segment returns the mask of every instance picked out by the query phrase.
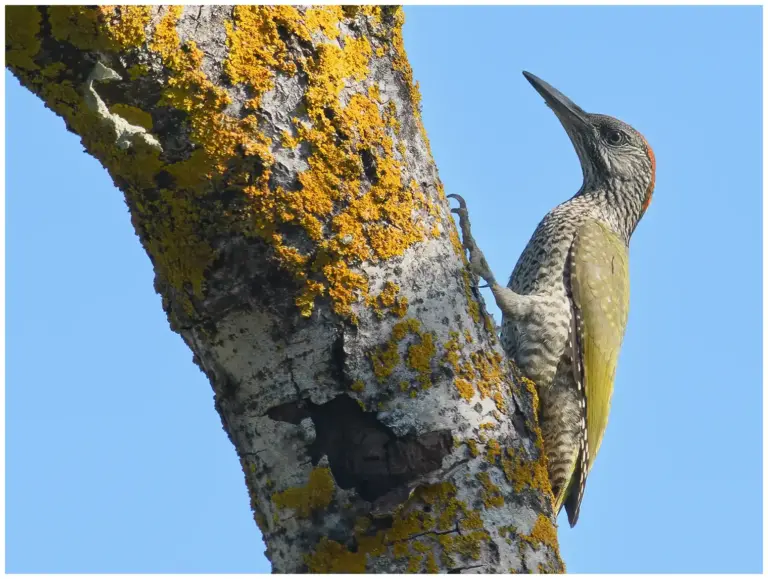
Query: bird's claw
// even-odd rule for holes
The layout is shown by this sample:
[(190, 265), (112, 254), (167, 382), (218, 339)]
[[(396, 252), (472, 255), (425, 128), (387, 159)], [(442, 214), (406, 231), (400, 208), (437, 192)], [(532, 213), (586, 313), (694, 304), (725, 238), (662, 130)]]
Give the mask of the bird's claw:
[(458, 194), (450, 194), (446, 197), (456, 199), (459, 203), (459, 208), (457, 209), (451, 209), (452, 212), (457, 213), (462, 210), (466, 210), (467, 206), (466, 207), (466, 202), (462, 196)]
[(470, 269), (473, 274), (485, 280), (490, 287), (495, 281), (485, 258), (482, 252), (473, 238), (471, 231), (471, 226), (468, 214), (466, 202), (462, 196), (458, 194), (449, 194), (447, 197), (456, 199), (459, 204), (459, 208), (452, 208), (451, 211), (459, 216), (459, 224), (462, 234), (462, 244), (465, 250), (469, 251), (469, 261)]

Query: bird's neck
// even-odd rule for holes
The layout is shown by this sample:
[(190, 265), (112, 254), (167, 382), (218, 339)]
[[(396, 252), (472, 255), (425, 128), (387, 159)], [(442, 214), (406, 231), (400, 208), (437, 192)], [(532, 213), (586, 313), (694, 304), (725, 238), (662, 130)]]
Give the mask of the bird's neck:
[(589, 201), (595, 209), (598, 217), (628, 245), (631, 237), (643, 213), (643, 197), (641, 193), (642, 184), (608, 180), (599, 184), (591, 185), (585, 184), (577, 195)]

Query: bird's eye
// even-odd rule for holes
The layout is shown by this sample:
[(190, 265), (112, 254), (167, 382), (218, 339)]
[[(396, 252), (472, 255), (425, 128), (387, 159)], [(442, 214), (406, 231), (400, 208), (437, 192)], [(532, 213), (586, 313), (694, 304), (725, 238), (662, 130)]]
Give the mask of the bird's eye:
[(606, 132), (604, 138), (607, 143), (612, 146), (618, 146), (624, 143), (626, 138), (624, 134), (620, 131), (611, 129)]

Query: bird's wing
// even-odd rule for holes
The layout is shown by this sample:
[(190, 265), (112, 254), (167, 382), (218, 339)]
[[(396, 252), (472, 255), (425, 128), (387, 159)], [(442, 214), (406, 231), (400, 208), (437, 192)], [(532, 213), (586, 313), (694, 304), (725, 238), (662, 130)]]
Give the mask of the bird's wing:
[(596, 220), (589, 220), (580, 227), (571, 250), (571, 290), (576, 312), (576, 338), (579, 346), (577, 356), (586, 397), (587, 454), (587, 473), (591, 467), (600, 446), (607, 423), (616, 367), (628, 317), (629, 293), (628, 253), (624, 242), (606, 227)]

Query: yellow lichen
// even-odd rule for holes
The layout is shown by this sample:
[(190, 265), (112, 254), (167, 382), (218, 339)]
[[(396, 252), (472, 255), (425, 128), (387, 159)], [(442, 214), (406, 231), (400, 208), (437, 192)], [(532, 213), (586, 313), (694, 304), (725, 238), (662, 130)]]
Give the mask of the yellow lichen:
[[(433, 333), (422, 332), (420, 322), (414, 318), (411, 318), (397, 323), (393, 327), (390, 340), (372, 351), (370, 355), (372, 360), (374, 373), (381, 381), (391, 375), (400, 361), (399, 344), (410, 333), (415, 335), (420, 341), (410, 345), (406, 359), (407, 366), (417, 372), (417, 380), (423, 388), (431, 388), (431, 366), (436, 350)], [(407, 390), (408, 382), (400, 382), (401, 390)], [(414, 398), (417, 392), (413, 391), (409, 394)]]
[(490, 476), (488, 472), (477, 473), (476, 477), (480, 482), (483, 488), (482, 495), (483, 504), (484, 504), (486, 508), (497, 508), (504, 505), (504, 500), (499, 487), (490, 480)]
[(365, 573), (367, 560), (369, 553), (359, 548), (353, 552), (349, 550), (343, 545), (333, 540), (323, 537), (315, 547), (314, 551), (305, 557), (305, 562), (310, 573)]
[(105, 5), (99, 7), (104, 25), (112, 44), (115, 48), (124, 50), (142, 45), (146, 39), (146, 27), (149, 23), (151, 14), (151, 7), (146, 5), (109, 6)]
[[(464, 248), (461, 241), (454, 221), (451, 218), (451, 226), (448, 227), (448, 231), (449, 239), (454, 250), (457, 255), (464, 258), (466, 261), (466, 256)], [(468, 277), (464, 279), (468, 281)]]
[(552, 493), (548, 475), (546, 461), (542, 458), (538, 460), (527, 461), (515, 456), (512, 448), (507, 448), (506, 456), (501, 459), (501, 465), (507, 479), (514, 487), (515, 492), (520, 492), (526, 487), (542, 491), (547, 496), (551, 497)]
[(310, 30), (316, 30), (321, 32), (330, 39), (335, 39), (340, 35), (339, 23), (344, 16), (341, 6), (329, 6), (321, 8), (310, 8), (306, 11), (305, 18), (307, 26)]
[(425, 569), (427, 573), (433, 574), (437, 574), (439, 570), (438, 566), (435, 559), (434, 555), (431, 551), (426, 554)]
[(454, 554), (475, 560), (479, 559), (482, 544), (489, 541), (490, 537), (487, 531), (483, 530), (477, 530), (469, 533), (465, 533), (461, 535), (442, 535), (438, 537), (439, 542), (447, 554)]
[(296, 305), (299, 307), (301, 315), (305, 317), (309, 317), (313, 311), (315, 298), (323, 293), (325, 289), (325, 285), (323, 283), (312, 280), (308, 280), (302, 292), (295, 300)]
[(501, 457), (501, 449), (500, 445), (498, 441), (494, 439), (489, 439), (486, 444), (486, 455), (488, 462), (492, 464), (496, 464), (497, 459)]
[(299, 517), (307, 517), (315, 511), (326, 508), (330, 503), (334, 495), (335, 485), (330, 469), (326, 467), (317, 467), (310, 472), (307, 486), (290, 488), (278, 493), (273, 494), (272, 500), (279, 509), (293, 509)]
[(287, 48), (278, 30), (281, 25), (308, 40), (308, 32), (296, 23), (302, 18), (300, 12), (294, 6), (234, 6), (232, 22), (225, 22), (229, 52), (225, 65), (225, 71), (232, 84), (246, 83), (254, 94), (248, 106), (257, 109), (262, 95), (273, 87), (275, 72), (279, 71), (293, 76), (297, 70), (296, 65), (289, 56)]
[(420, 333), (421, 342), (418, 344), (413, 344), (409, 347), (408, 354), (408, 366), (418, 372), (418, 380), (422, 387), (427, 388), (431, 386), (431, 363), (436, 351), (432, 334), (428, 333)]
[(473, 296), (471, 291), (472, 283), (470, 275), (468, 271), (465, 269), (462, 270), (462, 274), (464, 285), (464, 289), (465, 297), (467, 301), (470, 315), (475, 322), (478, 322), (480, 318), (480, 312), (478, 303)]
[(533, 381), (525, 377), (521, 377), (520, 381), (526, 388), (530, 394), (533, 408), (533, 412), (534, 416), (538, 416), (539, 410), (539, 399), (537, 390)]
[[(372, 533), (369, 525), (356, 524), (354, 540), (356, 546), (354, 552), (338, 542), (323, 537), (318, 543), (313, 552), (305, 558), (309, 572), (316, 573), (361, 573), (366, 571), (368, 559), (383, 555), (390, 548), (395, 558), (405, 558), (407, 568), (415, 572), (424, 567), (429, 571), (436, 569), (433, 547), (420, 540), (408, 541), (416, 535), (432, 536), (431, 532), (448, 530), (462, 524), (462, 529), (476, 529), (483, 526), (479, 516), (462, 501), (456, 498), (456, 487), (450, 481), (417, 488), (413, 496), (412, 506), (397, 510), (390, 528)], [(448, 544), (442, 555), (450, 558), (452, 554), (464, 556), (481, 548), (481, 543), (489, 538), (487, 532), (472, 531), (470, 540)], [(419, 508), (419, 504), (429, 505), (432, 513), (437, 513), (438, 519)]]
[(469, 511), (465, 513), (465, 517), (459, 521), (459, 528), (463, 531), (474, 529), (482, 529), (484, 525), (483, 521), (478, 511)]
[(374, 351), (371, 355), (374, 373), (380, 381), (390, 376), (399, 362), (399, 355), (397, 342), (391, 341)]
[[(448, 364), (455, 374), (454, 383), (461, 397), (470, 402), (477, 392), (481, 398), (491, 397), (496, 405), (499, 412), (506, 412), (506, 406), (505, 395), (508, 389), (508, 380), (503, 363), (504, 359), (502, 355), (494, 351), (479, 350), (471, 353), (468, 361), (461, 362), (461, 347), (459, 343), (459, 332), (450, 332), (450, 338), (444, 345), (445, 353), (442, 360)], [(472, 343), (470, 338), (466, 343)]]
[(539, 514), (529, 535), (520, 535), (521, 539), (535, 546), (539, 546), (543, 545), (553, 549), (561, 568), (564, 566), (560, 559), (557, 538), (557, 531), (551, 520), (543, 514)]

